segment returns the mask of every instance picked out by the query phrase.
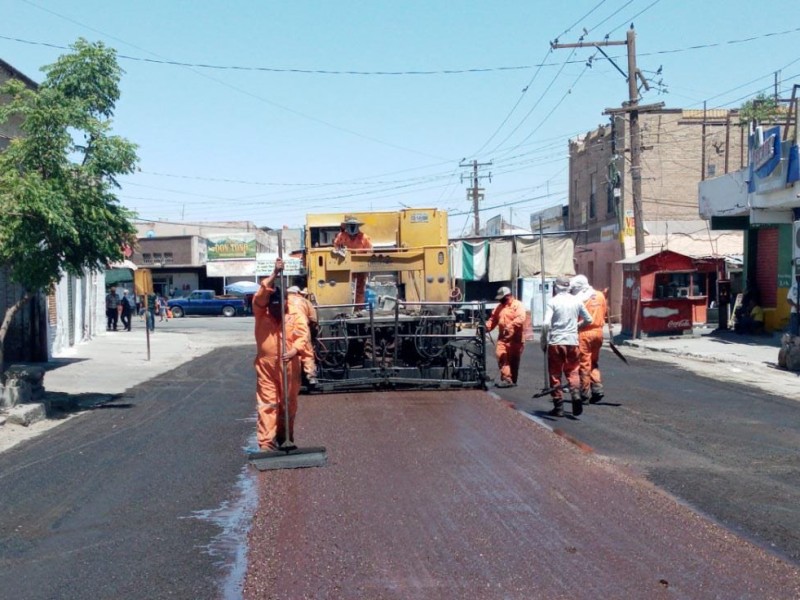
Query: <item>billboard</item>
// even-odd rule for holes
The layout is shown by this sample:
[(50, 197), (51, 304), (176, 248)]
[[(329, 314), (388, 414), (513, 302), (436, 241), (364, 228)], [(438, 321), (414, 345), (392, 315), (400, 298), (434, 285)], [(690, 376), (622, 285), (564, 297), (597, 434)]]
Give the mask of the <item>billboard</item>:
[(229, 234), (218, 234), (205, 236), (207, 241), (207, 261), (231, 259), (254, 259), (256, 256), (256, 238), (254, 233), (231, 233)]

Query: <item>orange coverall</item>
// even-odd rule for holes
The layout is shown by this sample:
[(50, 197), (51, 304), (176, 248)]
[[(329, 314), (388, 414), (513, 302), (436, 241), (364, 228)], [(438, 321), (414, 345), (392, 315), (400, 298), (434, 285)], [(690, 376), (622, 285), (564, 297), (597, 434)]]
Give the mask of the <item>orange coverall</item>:
[(603, 390), (601, 373), (599, 369), (599, 355), (603, 340), (603, 329), (607, 312), (607, 303), (604, 294), (597, 290), (593, 290), (591, 295), (583, 303), (592, 318), (592, 324), (579, 329), (579, 335), (580, 363), (579, 367), (581, 396), (583, 400), (588, 400), (596, 394), (603, 395)]
[[(372, 244), (370, 238), (360, 230), (354, 237), (345, 231), (340, 231), (335, 238), (333, 243), (336, 248), (343, 247), (353, 250), (366, 249), (372, 249)], [(355, 304), (363, 304), (365, 300), (365, 290), (367, 278), (367, 273), (355, 273), (353, 276), (355, 284)]]
[[(269, 299), (274, 290), (263, 285), (254, 296), (253, 305), (257, 354), (254, 364), (257, 375), (257, 409), (258, 413), (257, 434), (259, 448), (263, 450), (276, 449), (287, 437), (284, 419), (282, 357), (283, 350), (281, 321), (273, 317), (269, 312), (268, 305)], [(297, 401), (300, 385), (300, 361), (305, 355), (310, 343), (309, 329), (305, 317), (295, 309), (288, 305), (288, 311), (284, 314), (286, 335), (286, 350), (296, 349), (298, 354), (286, 363), (287, 387), (287, 395), (289, 406), (289, 426), (288, 439), (293, 439), (294, 420), (297, 409)]]
[[(288, 293), (288, 301), (290, 305), (305, 317), (309, 327), (309, 333), (315, 329), (318, 322), (316, 309), (309, 300), (296, 293)], [(305, 356), (301, 360), (304, 372), (307, 378), (316, 378), (316, 368), (313, 341), (309, 334), (309, 341)]]
[(524, 349), (524, 339), (523, 334), (526, 312), (523, 304), (518, 300), (512, 297), (507, 304), (501, 303), (495, 308), (487, 322), (487, 330), (492, 331), (495, 327), (499, 327), (498, 339), (496, 345), (496, 355), (502, 380), (516, 385), (518, 377), (520, 360)]

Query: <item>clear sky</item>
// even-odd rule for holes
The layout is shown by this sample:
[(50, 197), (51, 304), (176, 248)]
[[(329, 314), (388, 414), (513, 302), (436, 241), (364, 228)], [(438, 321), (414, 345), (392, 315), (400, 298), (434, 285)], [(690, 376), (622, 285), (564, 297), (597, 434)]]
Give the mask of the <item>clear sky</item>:
[[(246, 219), (267, 227), (302, 226), (306, 213), (432, 207), (449, 210), (451, 236), (467, 232), (473, 221), (466, 195), (469, 171), (458, 166), (462, 160), (488, 163), (481, 221), (498, 214), (527, 227), (531, 211), (566, 203), (568, 139), (608, 121), (601, 113), (627, 99), (627, 85), (619, 71), (592, 48), (550, 50), (550, 41), (576, 42), (586, 29), (585, 41), (623, 39), (631, 21), (636, 25), (639, 68), (656, 84), (641, 102), (663, 102), (673, 108), (735, 107), (759, 91), (772, 91), (775, 70), (785, 97), (800, 80), (800, 5), (797, 1), (711, 0), (469, 0), (461, 2), (438, 0), (283, 1), (271, 0), (0, 0), (0, 57), (36, 81), (41, 80), (40, 67), (53, 62), (76, 39), (100, 40), (117, 50), (124, 75), (114, 131), (139, 144), (140, 172), (124, 178), (120, 200), (144, 219), (189, 221)], [(625, 47), (608, 47), (607, 52), (625, 70)]]

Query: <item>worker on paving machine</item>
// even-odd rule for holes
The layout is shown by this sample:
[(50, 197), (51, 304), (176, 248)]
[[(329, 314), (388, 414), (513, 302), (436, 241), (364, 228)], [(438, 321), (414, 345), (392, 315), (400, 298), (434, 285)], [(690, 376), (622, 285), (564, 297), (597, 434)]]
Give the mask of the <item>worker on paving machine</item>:
[(580, 393), (579, 362), (580, 358), (578, 332), (579, 326), (587, 327), (593, 323), (592, 318), (583, 303), (576, 297), (568, 293), (570, 288), (570, 278), (560, 277), (555, 281), (553, 298), (548, 301), (542, 330), (541, 347), (547, 354), (549, 381), (554, 408), (550, 412), (550, 416), (563, 417), (562, 374), (566, 377), (571, 396), (573, 416), (579, 416), (583, 411)]
[(318, 330), (318, 321), (316, 309), (306, 297), (302, 293), (298, 286), (290, 286), (287, 291), (288, 296), (287, 298), (290, 305), (305, 316), (308, 323), (310, 332), (309, 343), (306, 354), (301, 360), (304, 373), (309, 386), (313, 387), (317, 385), (317, 381), (316, 366), (312, 340), (316, 337), (316, 333)]
[(586, 276), (578, 274), (570, 280), (570, 293), (582, 301), (587, 311), (592, 316), (592, 323), (579, 329), (579, 349), (580, 353), (579, 366), (580, 387), (581, 397), (584, 404), (600, 402), (604, 395), (601, 373), (599, 367), (599, 356), (603, 341), (603, 332), (607, 311), (607, 302), (604, 294), (600, 291), (596, 290), (590, 285)]
[[(278, 257), (272, 274), (263, 280), (253, 299), (253, 312), (255, 319), (255, 335), (257, 347), (257, 354), (254, 364), (257, 375), (257, 409), (258, 413), (257, 434), (259, 449), (264, 450), (275, 450), (285, 441), (294, 439), (293, 428), (300, 385), (300, 360), (307, 355), (311, 341), (306, 317), (288, 302), (282, 302), (282, 290), (274, 285), (275, 279), (283, 268), (283, 261)], [(289, 432), (286, 431), (283, 416), (284, 398), (288, 401), (289, 417)], [(284, 329), (286, 338), (284, 346), (282, 337)]]
[(487, 321), (487, 330), (491, 331), (497, 326), (499, 330), (498, 337), (495, 347), (500, 375), (500, 381), (496, 383), (496, 387), (511, 387), (516, 385), (519, 372), (519, 366), (524, 347), (524, 338), (523, 334), (526, 314), (523, 304), (513, 296), (510, 289), (504, 286), (499, 289), (496, 298), (500, 302)]
[[(353, 216), (347, 216), (341, 224), (342, 230), (338, 233), (333, 242), (335, 250), (340, 252), (345, 249), (356, 250), (372, 249), (372, 243), (369, 237), (364, 233), (360, 231), (360, 227), (364, 223)], [(356, 273), (353, 275), (355, 286), (355, 304), (363, 304), (365, 301), (365, 291), (368, 273)]]

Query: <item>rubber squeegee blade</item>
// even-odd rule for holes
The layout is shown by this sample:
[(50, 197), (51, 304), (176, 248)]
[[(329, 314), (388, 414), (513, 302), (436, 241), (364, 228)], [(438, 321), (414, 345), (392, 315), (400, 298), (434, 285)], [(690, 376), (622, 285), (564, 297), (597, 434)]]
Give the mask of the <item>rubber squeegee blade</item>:
[(325, 447), (309, 447), (307, 448), (296, 448), (289, 451), (280, 450), (262, 451), (249, 453), (248, 458), (249, 462), (260, 471), (283, 469), (318, 467), (327, 465), (327, 453)]

